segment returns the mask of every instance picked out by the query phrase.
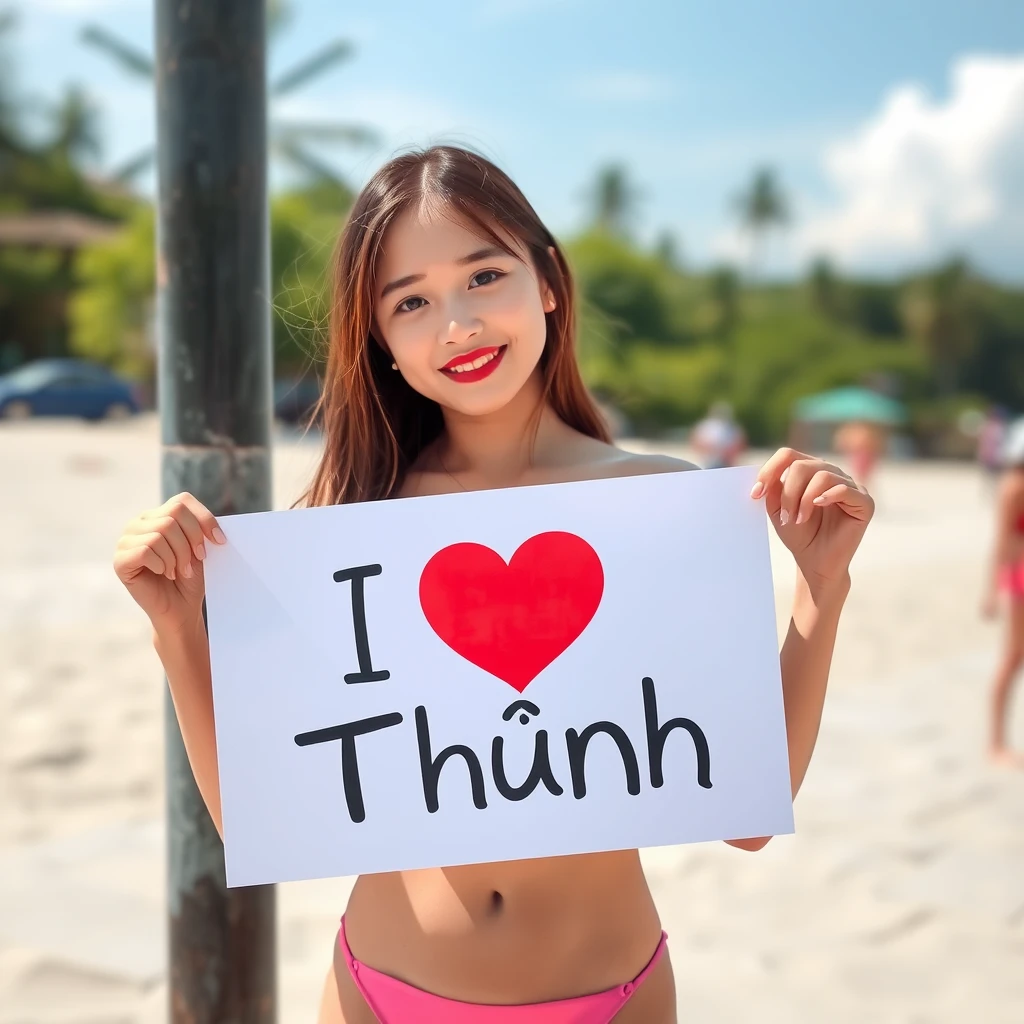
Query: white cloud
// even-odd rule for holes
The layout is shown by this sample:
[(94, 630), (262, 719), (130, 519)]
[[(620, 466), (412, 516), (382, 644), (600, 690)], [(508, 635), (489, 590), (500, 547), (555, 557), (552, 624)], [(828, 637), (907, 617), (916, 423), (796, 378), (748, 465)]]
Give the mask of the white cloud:
[(879, 110), (858, 129), (830, 144), (824, 155), (823, 168), (836, 196), (835, 202), (810, 213), (794, 235), (794, 248), (799, 257), (825, 251), (847, 267), (890, 270), (942, 257), (955, 249), (963, 252), (987, 269), (1005, 276), (1024, 276), (1024, 55), (1011, 57), (966, 56), (954, 63), (949, 94), (943, 101), (930, 98), (920, 86), (905, 83), (891, 90)]
[(611, 71), (586, 75), (576, 79), (571, 84), (571, 92), (584, 99), (614, 102), (633, 102), (655, 100), (669, 97), (675, 92), (674, 84), (666, 77), (638, 71)]

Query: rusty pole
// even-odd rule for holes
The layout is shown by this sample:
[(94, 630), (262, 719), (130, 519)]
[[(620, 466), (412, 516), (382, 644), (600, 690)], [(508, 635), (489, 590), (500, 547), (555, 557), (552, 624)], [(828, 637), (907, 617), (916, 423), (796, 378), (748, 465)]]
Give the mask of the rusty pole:
[[(270, 454), (271, 386), (265, 48), (265, 0), (155, 0), (158, 146), (158, 280), (159, 400), (162, 440), (161, 484), (164, 497), (190, 490), (217, 515), (269, 509), (271, 502)], [(272, 1024), (276, 1019), (275, 901), (273, 887), (226, 889), (222, 846), (195, 785), (168, 695), (166, 721), (170, 1020), (175, 1024)]]

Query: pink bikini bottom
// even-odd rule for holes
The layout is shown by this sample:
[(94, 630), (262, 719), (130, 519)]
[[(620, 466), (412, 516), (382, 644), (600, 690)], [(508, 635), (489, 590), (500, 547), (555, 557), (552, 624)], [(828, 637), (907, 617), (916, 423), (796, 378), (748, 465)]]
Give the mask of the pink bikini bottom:
[(1014, 600), (1024, 599), (1024, 562), (1018, 562), (1013, 564), (1005, 565), (999, 571), (999, 585), (1001, 590), (1006, 593)]
[(656, 966), (666, 947), (667, 936), (664, 932), (650, 961), (632, 981), (597, 993), (542, 1003), (510, 1005), (477, 1004), (448, 999), (414, 987), (371, 968), (355, 959), (348, 945), (343, 917), (338, 939), (355, 985), (381, 1024), (608, 1024)]

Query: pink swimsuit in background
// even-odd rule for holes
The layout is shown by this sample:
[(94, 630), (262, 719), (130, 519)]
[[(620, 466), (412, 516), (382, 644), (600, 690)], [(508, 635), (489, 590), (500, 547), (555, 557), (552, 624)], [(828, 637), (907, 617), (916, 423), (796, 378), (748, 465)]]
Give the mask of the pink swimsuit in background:
[(477, 1004), (448, 999), (422, 990), (393, 978), (356, 960), (347, 942), (343, 917), (338, 940), (355, 985), (381, 1024), (608, 1024), (657, 965), (665, 950), (667, 937), (664, 931), (649, 963), (632, 981), (598, 993), (542, 1003), (510, 1005)]
[[(1024, 561), (1002, 565), (998, 579), (1000, 589), (1009, 595), (1015, 601), (1024, 599)], [(1020, 535), (1024, 534), (1024, 513), (1018, 516), (1014, 526), (1014, 532)]]

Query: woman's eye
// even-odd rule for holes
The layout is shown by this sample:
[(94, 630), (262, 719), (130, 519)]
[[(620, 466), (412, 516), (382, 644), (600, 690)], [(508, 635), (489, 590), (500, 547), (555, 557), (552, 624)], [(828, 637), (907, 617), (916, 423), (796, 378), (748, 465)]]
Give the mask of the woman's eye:
[(478, 287), (492, 283), (505, 275), (501, 272), (493, 270), (486, 270), (475, 274), (471, 280), (471, 284)]
[(426, 303), (423, 298), (416, 296), (412, 296), (402, 301), (396, 308), (396, 312), (400, 313), (407, 312), (412, 312), (420, 308)]

